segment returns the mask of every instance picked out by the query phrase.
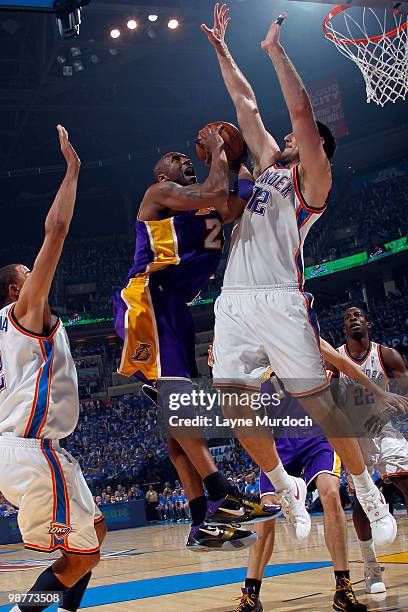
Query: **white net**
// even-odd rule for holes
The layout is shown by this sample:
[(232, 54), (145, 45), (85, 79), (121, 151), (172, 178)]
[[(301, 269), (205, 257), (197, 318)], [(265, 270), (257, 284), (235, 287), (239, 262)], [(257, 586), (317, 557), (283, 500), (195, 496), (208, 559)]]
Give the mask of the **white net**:
[(360, 69), (364, 77), (366, 85), (367, 102), (373, 101), (382, 107), (389, 101), (394, 102), (400, 98), (405, 99), (408, 91), (408, 56), (407, 33), (407, 16), (395, 10), (365, 8), (357, 9), (339, 5), (326, 18), (324, 22), (324, 32), (326, 37), (333, 42), (341, 53), (353, 61)]

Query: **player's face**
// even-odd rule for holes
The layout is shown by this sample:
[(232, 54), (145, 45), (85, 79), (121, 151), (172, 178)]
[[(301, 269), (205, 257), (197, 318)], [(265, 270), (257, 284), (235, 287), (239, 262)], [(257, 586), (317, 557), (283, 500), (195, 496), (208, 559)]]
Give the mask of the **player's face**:
[(180, 153), (172, 155), (169, 160), (168, 169), (168, 175), (171, 180), (183, 186), (193, 184), (197, 182), (196, 173), (192, 161), (186, 156)]
[(346, 335), (350, 337), (355, 339), (359, 339), (367, 335), (370, 325), (366, 318), (365, 313), (359, 308), (353, 307), (346, 310), (344, 314), (344, 330)]
[(291, 133), (284, 137), (285, 147), (282, 152), (281, 157), (283, 163), (286, 163), (297, 160), (299, 154), (298, 147), (294, 133)]

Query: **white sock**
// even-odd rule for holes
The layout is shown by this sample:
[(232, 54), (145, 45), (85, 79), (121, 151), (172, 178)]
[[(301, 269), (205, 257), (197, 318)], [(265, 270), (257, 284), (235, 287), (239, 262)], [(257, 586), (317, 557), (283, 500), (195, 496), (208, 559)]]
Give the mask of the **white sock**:
[(361, 551), (362, 555), (365, 565), (370, 566), (378, 565), (378, 562), (376, 556), (375, 546), (372, 539), (365, 541), (359, 541)]
[(285, 489), (290, 489), (294, 487), (293, 479), (286, 471), (281, 462), (280, 461), (276, 468), (268, 472), (265, 472), (266, 476), (267, 476), (277, 492), (281, 491)]
[(367, 493), (375, 486), (373, 480), (368, 471), (366, 467), (365, 470), (359, 475), (351, 475), (353, 480), (354, 486), (357, 494), (360, 493)]

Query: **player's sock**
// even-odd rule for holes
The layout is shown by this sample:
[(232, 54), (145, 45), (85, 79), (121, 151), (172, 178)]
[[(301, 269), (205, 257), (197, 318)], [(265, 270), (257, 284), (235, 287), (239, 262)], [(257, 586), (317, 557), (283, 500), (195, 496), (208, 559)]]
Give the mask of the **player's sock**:
[[(37, 579), (35, 583), (28, 593), (33, 594), (40, 592), (51, 593), (59, 593), (64, 595), (68, 588), (58, 579), (51, 566), (45, 570)], [(47, 608), (50, 604), (43, 606), (31, 606), (33, 605), (26, 606), (19, 603), (19, 609), (23, 612), (41, 612)]]
[(286, 471), (281, 462), (271, 471), (265, 473), (277, 492), (287, 489), (292, 489), (294, 486), (293, 480)]
[(378, 564), (374, 543), (372, 539), (368, 539), (370, 540), (364, 541), (359, 540), (360, 547), (362, 555), (365, 565), (370, 566)]
[(216, 501), (225, 496), (231, 491), (231, 486), (229, 482), (225, 476), (221, 472), (217, 471), (212, 474), (206, 477), (203, 481), (207, 490), (210, 501)]
[(360, 491), (362, 493), (366, 493), (372, 489), (374, 485), (374, 483), (366, 467), (365, 469), (361, 474), (357, 475), (352, 475), (353, 482), (357, 495)]
[(342, 579), (350, 580), (350, 571), (348, 570), (335, 570), (334, 572), (336, 584), (336, 587), (340, 583)]
[(200, 525), (204, 522), (207, 510), (207, 499), (204, 495), (196, 498), (190, 501), (189, 504), (191, 514), (192, 522), (192, 526), (196, 527)]
[(246, 578), (245, 583), (245, 588), (251, 587), (254, 591), (256, 596), (259, 597), (262, 584), (262, 581), (255, 579), (250, 578)]
[(92, 575), (92, 572), (89, 572), (79, 580), (74, 586), (70, 588), (64, 593), (62, 601), (62, 606), (58, 611), (72, 612), (76, 612), (79, 608), (83, 597)]

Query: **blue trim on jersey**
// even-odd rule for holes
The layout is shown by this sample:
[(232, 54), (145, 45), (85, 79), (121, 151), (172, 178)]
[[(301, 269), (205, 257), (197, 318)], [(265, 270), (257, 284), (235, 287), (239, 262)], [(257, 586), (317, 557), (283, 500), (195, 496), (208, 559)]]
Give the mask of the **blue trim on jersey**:
[(308, 309), (310, 317), (311, 322), (316, 334), (317, 334), (317, 337), (320, 337), (320, 327), (319, 325), (317, 316), (315, 311), (313, 307), (314, 296), (312, 294), (305, 292), (305, 295), (308, 301)]
[(299, 212), (297, 216), (297, 222), (298, 228), (300, 228), (303, 222), (309, 217), (310, 213), (309, 211), (302, 207), (299, 211)]
[(298, 269), (299, 273), (299, 280), (300, 278), (299, 285), (300, 289), (302, 289), (304, 281), (303, 271), (302, 250), (301, 248), (300, 248), (295, 261), (297, 269)]
[(45, 415), (47, 407), (47, 402), (50, 382), (50, 368), (53, 355), (53, 347), (52, 342), (48, 340), (41, 341), (46, 354), (46, 360), (43, 366), (43, 370), (39, 381), (37, 402), (35, 406), (33, 419), (27, 436), (29, 438), (36, 438), (39, 432), (40, 427)]
[[(60, 466), (55, 457), (54, 453), (49, 445), (43, 445), (43, 450), (48, 459), (55, 478), (56, 486), (56, 493), (57, 497), (56, 502), (56, 522), (64, 525), (68, 524), (67, 506), (65, 494), (64, 481)], [(54, 536), (56, 543), (64, 543), (64, 538), (58, 538)]]

